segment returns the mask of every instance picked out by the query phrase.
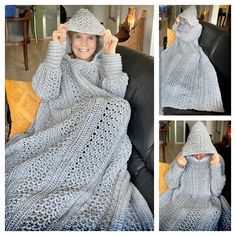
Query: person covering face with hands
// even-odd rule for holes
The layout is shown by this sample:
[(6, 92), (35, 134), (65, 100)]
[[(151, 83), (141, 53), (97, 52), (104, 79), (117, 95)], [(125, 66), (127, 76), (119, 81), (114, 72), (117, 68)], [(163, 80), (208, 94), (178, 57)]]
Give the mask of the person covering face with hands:
[(225, 184), (224, 164), (224, 160), (217, 152), (211, 141), (210, 137), (206, 128), (202, 122), (196, 122), (192, 128), (186, 143), (181, 152), (171, 164), (170, 168), (165, 177), (168, 187), (167, 191), (160, 196), (160, 231), (205, 231), (230, 230), (231, 226), (231, 209), (226, 199), (220, 194)]
[[(219, 165), (220, 163), (220, 155), (217, 153), (216, 153), (212, 155), (210, 154), (193, 154), (193, 157), (197, 159), (197, 160), (201, 160), (210, 155), (211, 155), (210, 165), (211, 164), (213, 166)], [(180, 154), (179, 154), (177, 158), (176, 159), (176, 163), (179, 167), (184, 168), (186, 166), (187, 162), (187, 161), (186, 157)]]

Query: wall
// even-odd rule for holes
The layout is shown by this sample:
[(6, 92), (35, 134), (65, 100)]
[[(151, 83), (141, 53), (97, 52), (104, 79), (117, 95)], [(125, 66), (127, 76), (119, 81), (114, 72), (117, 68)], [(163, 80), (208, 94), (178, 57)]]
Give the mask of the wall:
[(64, 9), (65, 7), (66, 13), (68, 18), (70, 18), (74, 15), (76, 11), (82, 8), (86, 8), (85, 7), (84, 5), (63, 5)]
[(101, 23), (103, 23), (104, 27), (107, 28), (108, 20), (109, 6), (107, 5), (103, 6), (105, 5), (94, 5), (93, 8), (94, 9), (90, 11), (93, 12), (93, 13), (99, 21)]
[[(114, 5), (112, 6), (108, 6), (108, 13), (109, 13), (109, 10), (111, 15), (109, 17), (109, 14), (108, 15), (107, 28), (109, 28), (112, 33), (112, 34), (116, 34), (119, 30), (119, 26), (124, 22), (123, 18), (121, 22), (121, 7), (123, 6), (118, 5)], [(110, 9), (109, 9), (110, 7), (112, 8)]]
[(78, 10), (82, 8), (85, 8), (92, 12), (96, 17), (99, 21), (99, 22), (103, 23), (103, 24), (105, 28), (107, 27), (108, 9), (108, 5), (63, 5), (66, 11), (68, 19), (69, 18), (71, 18), (76, 12)]
[(218, 14), (219, 10), (219, 5), (213, 5), (211, 17), (211, 19), (209, 19), (209, 22), (215, 25), (217, 25)]

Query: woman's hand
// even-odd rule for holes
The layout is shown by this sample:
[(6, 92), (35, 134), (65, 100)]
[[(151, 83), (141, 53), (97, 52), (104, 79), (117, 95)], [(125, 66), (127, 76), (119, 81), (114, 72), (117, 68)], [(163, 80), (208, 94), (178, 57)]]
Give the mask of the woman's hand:
[(176, 159), (177, 166), (178, 165), (180, 168), (184, 168), (186, 166), (187, 162), (186, 158), (182, 155), (178, 155)]
[(220, 164), (220, 155), (218, 153), (214, 153), (216, 154), (213, 154), (211, 158), (210, 163), (212, 166), (215, 166)]
[(104, 38), (103, 37), (104, 45), (104, 50), (105, 54), (115, 54), (116, 52), (116, 48), (118, 41), (118, 40), (115, 36), (111, 34), (110, 30), (109, 29), (105, 31), (104, 31), (102, 35)]
[(180, 17), (178, 15), (176, 18), (176, 23), (178, 24), (180, 21)]
[(60, 43), (64, 43), (66, 39), (66, 36), (68, 29), (65, 24), (61, 24), (57, 27), (59, 28), (55, 31), (53, 31), (53, 41), (60, 41)]

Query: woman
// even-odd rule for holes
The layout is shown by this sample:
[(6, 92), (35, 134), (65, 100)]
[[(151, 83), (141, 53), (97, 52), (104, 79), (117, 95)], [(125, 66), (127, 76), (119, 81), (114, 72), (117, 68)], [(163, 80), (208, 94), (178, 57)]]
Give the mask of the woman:
[(224, 161), (222, 157), (217, 152), (211, 141), (206, 128), (202, 122), (197, 122), (192, 128), (187, 141), (183, 148), (181, 153), (171, 165), (170, 170), (166, 173), (166, 178), (168, 189), (160, 198), (160, 230), (165, 231), (206, 231), (227, 230), (231, 230), (231, 209), (225, 198), (220, 194), (225, 184)]
[(123, 73), (120, 55), (115, 53), (117, 39), (106, 30), (88, 10), (81, 9), (64, 25), (60, 25), (57, 31), (53, 32), (53, 40), (49, 44), (48, 52), (45, 60), (39, 67), (33, 79), (33, 87), (42, 101), (35, 120), (30, 129), (24, 134), (16, 135), (8, 144), (6, 150), (6, 230), (153, 230), (153, 217), (143, 197), (129, 181), (130, 177), (127, 170), (127, 161), (131, 153), (131, 143), (126, 133), (130, 115), (130, 107), (127, 101), (123, 99), (128, 81), (127, 75)]
[(195, 6), (190, 6), (177, 17), (172, 29), (174, 30), (176, 36), (175, 40), (167, 49), (162, 52), (160, 59), (160, 75), (161, 83), (160, 81), (161, 108), (170, 107), (178, 109), (192, 109), (200, 111), (205, 111), (224, 112), (217, 76), (213, 66), (210, 61), (201, 48), (198, 43), (198, 40), (202, 32), (202, 28), (197, 19), (197, 12)]

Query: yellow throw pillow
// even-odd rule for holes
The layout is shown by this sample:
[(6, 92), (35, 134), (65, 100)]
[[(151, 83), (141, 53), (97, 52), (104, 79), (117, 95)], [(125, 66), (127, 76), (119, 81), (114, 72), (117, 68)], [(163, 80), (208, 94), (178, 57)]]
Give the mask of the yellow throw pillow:
[(7, 97), (7, 101), (9, 105), (10, 112), (11, 118), (11, 129), (10, 133), (9, 138), (13, 137), (16, 134), (26, 132), (30, 126), (36, 115), (40, 103), (40, 99), (39, 98), (35, 93), (32, 88), (32, 82), (30, 81), (26, 81), (28, 82), (23, 81), (5, 80), (5, 84)]
[(163, 194), (166, 190), (168, 187), (165, 180), (165, 175), (166, 173), (169, 169), (169, 164), (161, 162), (159, 162), (159, 195)]
[(168, 28), (167, 29), (167, 47), (168, 47), (174, 42), (175, 38), (175, 32), (172, 30)]

